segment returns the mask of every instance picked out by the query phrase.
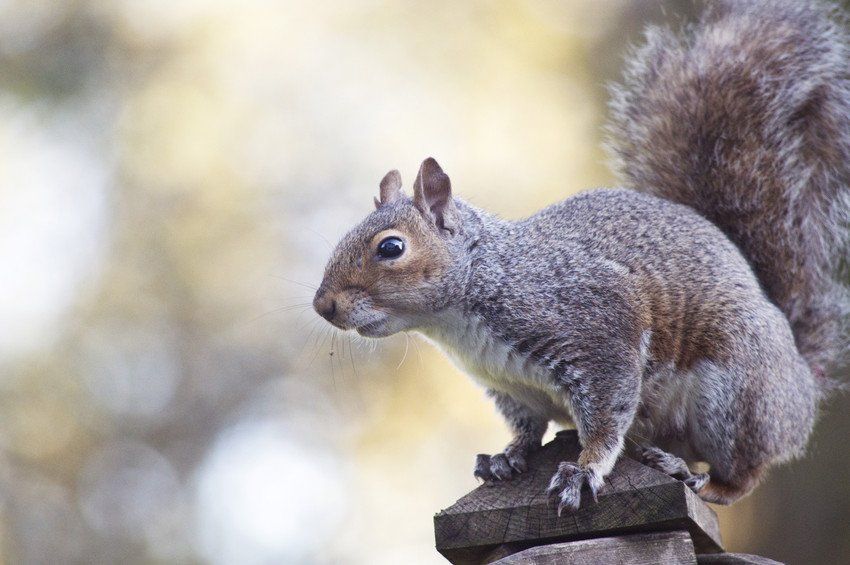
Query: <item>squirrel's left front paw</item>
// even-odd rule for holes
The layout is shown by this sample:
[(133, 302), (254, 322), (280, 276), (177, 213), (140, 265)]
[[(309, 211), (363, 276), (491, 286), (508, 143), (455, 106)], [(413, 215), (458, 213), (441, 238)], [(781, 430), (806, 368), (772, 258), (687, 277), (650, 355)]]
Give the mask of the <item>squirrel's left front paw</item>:
[(509, 451), (505, 453), (500, 453), (495, 455), (479, 454), (476, 459), (476, 463), (474, 472), (474, 476), (485, 481), (506, 480), (527, 470), (527, 465), (524, 454), (518, 451)]
[(588, 486), (594, 500), (597, 501), (597, 493), (604, 481), (591, 469), (583, 468), (576, 464), (568, 462), (561, 462), (547, 489), (547, 496), (558, 498), (558, 517), (565, 508), (570, 512), (574, 512), (579, 508), (581, 501), (581, 491), (584, 485)]

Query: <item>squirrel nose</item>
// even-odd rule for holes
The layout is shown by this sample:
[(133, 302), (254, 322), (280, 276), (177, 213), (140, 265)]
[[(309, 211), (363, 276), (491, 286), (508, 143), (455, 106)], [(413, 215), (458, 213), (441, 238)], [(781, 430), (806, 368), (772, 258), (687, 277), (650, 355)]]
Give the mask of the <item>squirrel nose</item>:
[(336, 312), (336, 303), (334, 299), (326, 294), (317, 294), (313, 302), (314, 309), (317, 313), (328, 321), (332, 320)]

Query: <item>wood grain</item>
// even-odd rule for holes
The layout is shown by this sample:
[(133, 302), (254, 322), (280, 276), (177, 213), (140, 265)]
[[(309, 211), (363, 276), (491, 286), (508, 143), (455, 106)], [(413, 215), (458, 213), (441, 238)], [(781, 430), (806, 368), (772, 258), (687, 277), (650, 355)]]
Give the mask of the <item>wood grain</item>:
[(574, 565), (696, 565), (697, 561), (692, 540), (686, 531), (654, 533), (599, 538), (538, 546), (524, 550), (494, 562), (499, 565), (559, 565), (567, 563)]
[(485, 563), (518, 551), (543, 544), (632, 533), (682, 530), (689, 533), (697, 553), (721, 552), (722, 548), (716, 514), (681, 482), (628, 458), (620, 458), (601, 491), (596, 504), (588, 494), (577, 512), (558, 517), (555, 508), (546, 497), (546, 487), (559, 462), (577, 460), (580, 445), (575, 431), (564, 431), (557, 434), (556, 438), (531, 456), (527, 472), (509, 481), (483, 484), (434, 517), (436, 547), (449, 561), (460, 564)]
[(698, 565), (742, 565), (746, 564), (755, 565), (782, 565), (782, 563), (771, 559), (755, 555), (735, 553), (721, 553), (723, 554), (702, 555), (698, 556), (697, 561)]

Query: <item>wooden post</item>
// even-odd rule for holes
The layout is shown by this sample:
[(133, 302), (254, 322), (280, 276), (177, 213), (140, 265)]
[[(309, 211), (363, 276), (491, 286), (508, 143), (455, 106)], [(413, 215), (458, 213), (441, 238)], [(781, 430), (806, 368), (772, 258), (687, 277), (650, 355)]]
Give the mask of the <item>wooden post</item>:
[(576, 512), (558, 517), (554, 505), (546, 497), (546, 487), (559, 462), (577, 460), (580, 447), (576, 433), (570, 430), (559, 432), (554, 440), (531, 455), (527, 472), (511, 480), (483, 484), (434, 517), (437, 550), (451, 562), (456, 564), (573, 563), (598, 565), (602, 563), (778, 563), (764, 558), (723, 552), (716, 514), (683, 483), (625, 456), (619, 460), (599, 494), (596, 504), (589, 495), (583, 497), (581, 508)]

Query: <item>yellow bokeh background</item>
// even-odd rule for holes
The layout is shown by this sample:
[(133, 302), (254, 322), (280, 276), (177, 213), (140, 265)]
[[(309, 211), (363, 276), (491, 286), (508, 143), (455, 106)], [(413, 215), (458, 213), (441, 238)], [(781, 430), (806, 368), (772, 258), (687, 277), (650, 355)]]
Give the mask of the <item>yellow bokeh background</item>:
[[(687, 22), (698, 10), (690, 1), (616, 0), (431, 2), (220, 0), (6, 0), (0, 3), (0, 395), (0, 556), (8, 563), (439, 563), (433, 544), (432, 516), (477, 485), (471, 474), (475, 453), (498, 451), (510, 436), (483, 393), (424, 340), (411, 334), (372, 341), (332, 331), (308, 306), (334, 242), (370, 210), (380, 177), (395, 167), (409, 183), (423, 157), (438, 157), (459, 196), (505, 217), (518, 218), (585, 188), (616, 185), (602, 149), (607, 83), (618, 78), (624, 55), (646, 24)], [(775, 472), (753, 496), (719, 513), (727, 547), (802, 564), (850, 561), (850, 502), (847, 398), (830, 404), (806, 458)]]

